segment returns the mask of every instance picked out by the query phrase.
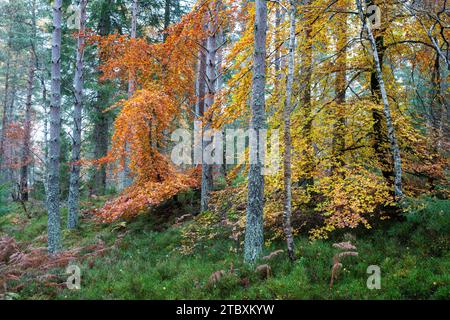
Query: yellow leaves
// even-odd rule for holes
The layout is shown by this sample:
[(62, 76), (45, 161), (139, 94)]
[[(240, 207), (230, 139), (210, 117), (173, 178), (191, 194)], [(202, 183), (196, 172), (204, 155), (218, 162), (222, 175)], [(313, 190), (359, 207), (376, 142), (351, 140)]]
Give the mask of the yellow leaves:
[(369, 171), (363, 167), (346, 167), (338, 169), (331, 176), (322, 179), (311, 189), (316, 193), (323, 195), (326, 200), (316, 207), (316, 211), (320, 212), (326, 217), (324, 226), (313, 229), (310, 233), (311, 238), (324, 238), (327, 234), (336, 229), (349, 228), (354, 228), (361, 224), (367, 228), (371, 227), (367, 219), (369, 215), (374, 213), (377, 208), (391, 204), (389, 191), (389, 187), (385, 184), (382, 178)]

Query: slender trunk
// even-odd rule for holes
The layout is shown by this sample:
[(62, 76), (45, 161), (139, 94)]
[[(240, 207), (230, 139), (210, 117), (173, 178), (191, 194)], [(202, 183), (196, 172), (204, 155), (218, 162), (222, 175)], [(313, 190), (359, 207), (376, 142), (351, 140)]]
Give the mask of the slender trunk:
[(280, 33), (280, 29), (282, 21), (282, 15), (279, 4), (276, 6), (275, 19), (275, 32), (274, 36), (276, 49), (275, 54), (274, 68), (275, 72), (275, 89), (277, 93), (278, 91), (276, 90), (280, 87), (279, 86), (281, 75), (280, 70), (281, 72), (281, 45), (280, 47), (279, 43), (281, 40)]
[[(385, 126), (384, 128), (384, 113), (376, 109), (372, 109), (373, 127), (373, 147), (377, 160), (381, 167), (381, 172), (385, 180), (390, 184), (392, 184), (394, 179), (394, 172), (389, 149), (384, 146), (388, 144), (388, 139)], [(374, 60), (374, 64), (372, 68), (370, 84), (372, 95), (376, 104), (382, 103), (382, 99), (379, 80), (378, 79), (377, 69)], [(375, 41), (381, 70), (383, 70), (383, 64), (385, 49), (383, 34), (379, 33), (375, 37)], [(367, 5), (368, 6), (376, 4), (375, 0), (365, 0)]]
[(48, 154), (49, 150), (49, 141), (48, 136), (49, 138), (48, 122), (49, 118), (47, 102), (47, 90), (45, 82), (44, 76), (45, 70), (40, 78), (40, 81), (42, 89), (42, 103), (44, 111), (44, 142), (43, 140), (44, 146), (44, 175), (43, 173), (44, 179), (44, 187), (45, 193), (47, 196), (48, 192), (48, 170), (49, 162), (48, 158), (49, 158)]
[(69, 229), (75, 229), (78, 221), (80, 192), (80, 167), (79, 163), (81, 152), (82, 119), (83, 95), (83, 75), (84, 61), (85, 33), (86, 10), (87, 0), (80, 0), (80, 29), (78, 35), (76, 55), (76, 68), (74, 80), (74, 85), (75, 101), (73, 113), (73, 126), (72, 137), (73, 141), (72, 146), (72, 154), (70, 172), (70, 178), (68, 202), (68, 216), (67, 225)]
[[(165, 0), (164, 20), (164, 30), (166, 31), (170, 24), (171, 14), (171, 0)], [(164, 33), (163, 38), (164, 36), (164, 41), (165, 41), (167, 37), (167, 33)]]
[(445, 139), (444, 130), (446, 127), (445, 121), (447, 117), (446, 105), (443, 97), (441, 83), (441, 68), (440, 57), (437, 53), (436, 55), (432, 77), (432, 86), (433, 88), (431, 104), (431, 117), (433, 121), (430, 127), (431, 131), (431, 135), (434, 139), (434, 143), (436, 146), (436, 151), (440, 152), (444, 151), (442, 147)]
[(32, 21), (31, 25), (32, 31), (31, 47), (30, 52), (30, 63), (28, 71), (27, 92), (24, 127), (24, 137), (22, 153), (22, 165), (20, 175), (20, 197), (22, 202), (27, 201), (29, 197), (28, 186), (28, 179), (29, 165), (31, 158), (31, 127), (32, 107), (33, 87), (36, 68), (35, 43), (36, 35), (36, 0), (32, 0)]
[[(304, 128), (304, 133), (306, 145), (310, 148), (302, 154), (308, 160), (307, 163), (312, 167), (313, 161), (312, 147), (313, 143), (311, 134), (312, 122), (312, 93), (311, 95), (312, 87), (313, 57), (312, 40), (312, 27), (309, 21), (305, 18), (304, 25), (304, 34), (305, 48), (302, 61), (301, 74), (301, 101), (304, 112), (306, 118), (306, 122)], [(306, 186), (315, 184), (311, 173), (313, 168), (305, 168), (305, 176), (301, 184), (302, 185)], [(311, 4), (311, 0), (305, 0), (302, 4), (307, 6)]]
[(12, 30), (10, 29), (9, 31), (7, 51), (6, 66), (5, 82), (4, 91), (3, 108), (2, 123), (2, 129), (0, 137), (0, 183), (4, 183), (6, 179), (5, 169), (6, 157), (6, 145), (5, 147), (6, 139), (6, 134), (7, 128), (9, 124), (9, 115), (8, 111), (9, 95), (10, 75), (11, 69), (11, 56), (10, 54), (12, 42)]
[[(223, 71), (223, 47), (225, 40), (223, 27), (220, 27), (217, 34), (217, 43), (216, 45), (218, 49), (217, 52), (217, 64), (216, 73), (217, 85), (216, 87), (218, 93), (222, 90), (224, 84)], [(227, 173), (227, 168), (226, 161), (223, 161), (222, 165), (220, 165), (218, 171), (222, 171), (223, 176), (226, 181)], [(220, 11), (223, 7), (222, 1), (218, 0), (218, 5)], [(226, 148), (223, 148), (223, 159), (226, 159)], [(223, 136), (225, 136), (225, 126), (222, 131)]]
[[(125, 156), (125, 162), (124, 167), (122, 175), (122, 186), (125, 188), (129, 187), (132, 183), (131, 172), (129, 166), (130, 161), (128, 156)], [(138, 4), (138, 0), (134, 0), (133, 3), (132, 11), (131, 32), (130, 36), (133, 40), (136, 38), (137, 28), (137, 18)], [(129, 77), (128, 86), (128, 99), (132, 96), (135, 90), (135, 83), (134, 74), (130, 73)], [(129, 154), (129, 146), (127, 142), (126, 149), (126, 153)]]
[(264, 240), (263, 228), (264, 194), (264, 181), (263, 170), (264, 148), (258, 147), (266, 142), (262, 141), (261, 130), (266, 129), (265, 103), (266, 69), (266, 63), (265, 59), (266, 55), (267, 19), (267, 2), (264, 0), (256, 0), (256, 12), (254, 30), (254, 49), (251, 111), (251, 118), (250, 129), (255, 130), (256, 139), (256, 143), (250, 143), (250, 167), (248, 177), (248, 192), (245, 236), (244, 247), (244, 260), (248, 263), (254, 263), (261, 253), (263, 248)]
[(61, 115), (60, 111), (61, 103), (61, 31), (62, 9), (62, 0), (54, 0), (53, 7), (53, 24), (54, 28), (52, 38), (52, 75), (51, 94), (50, 117), (50, 133), (49, 156), (48, 198), (47, 204), (48, 206), (48, 249), (50, 254), (57, 253), (61, 248), (60, 201), (59, 197), (60, 189), (59, 173), (60, 167), (60, 144), (61, 122)]
[(370, 25), (365, 18), (361, 0), (356, 0), (359, 13), (361, 19), (366, 28), (371, 45), (376, 68), (378, 82), (380, 86), (380, 90), (384, 106), (383, 110), (386, 120), (386, 124), (388, 133), (388, 137), (391, 149), (393, 162), (394, 162), (394, 193), (397, 201), (401, 201), (403, 197), (402, 184), (402, 168), (400, 151), (396, 137), (394, 127), (392, 121), (391, 112), (382, 72), (380, 58), (379, 59), (377, 44), (372, 32)]
[[(214, 103), (216, 87), (216, 62), (217, 40), (217, 16), (218, 12), (217, 1), (213, 1), (212, 15), (209, 19), (208, 26), (208, 31), (209, 35), (207, 39), (206, 66), (206, 88), (207, 92), (205, 98), (205, 113), (211, 108)], [(213, 165), (210, 163), (206, 163), (203, 154), (202, 169), (201, 198), (201, 211), (207, 211), (209, 204), (210, 194), (213, 188)], [(209, 116), (203, 119), (203, 132), (205, 136), (207, 136), (211, 121), (211, 117)], [(202, 149), (203, 153), (208, 144), (214, 144), (213, 137), (207, 137), (211, 139), (207, 145), (203, 140), (202, 145), (203, 145)]]
[[(197, 71), (196, 84), (196, 96), (195, 111), (194, 130), (195, 134), (194, 141), (194, 165), (200, 165), (202, 161), (202, 129), (199, 122), (200, 118), (204, 115), (205, 104), (206, 80), (206, 54), (202, 48), (206, 48), (206, 41), (203, 41), (202, 45), (198, 53)], [(200, 155), (200, 157), (198, 156), (195, 155)]]
[(294, 77), (295, 57), (295, 43), (296, 21), (296, 6), (295, 1), (291, 0), (290, 3), (290, 23), (289, 50), (288, 70), (285, 103), (283, 112), (284, 124), (284, 203), (283, 225), (287, 244), (288, 257), (293, 261), (295, 259), (294, 254), (294, 245), (291, 222), (292, 198), (292, 193), (291, 188), (292, 184), (291, 151), (292, 147), (291, 128), (292, 94), (292, 89)]
[[(94, 128), (94, 155), (97, 160), (107, 155), (109, 138), (108, 134), (109, 126), (109, 119), (108, 114), (104, 113), (104, 108), (109, 105), (110, 95), (108, 85), (108, 81), (105, 82), (98, 80), (99, 87), (98, 92), (98, 96), (95, 108), (96, 110), (96, 116)], [(100, 15), (100, 21), (98, 27), (98, 32), (100, 36), (105, 36), (111, 33), (111, 12), (112, 0), (105, 0), (102, 4)], [(105, 165), (102, 165), (94, 171), (93, 182), (93, 193), (97, 195), (105, 194), (106, 186), (106, 169)]]
[[(132, 11), (131, 32), (130, 36), (133, 40), (134, 39), (136, 38), (137, 28), (137, 16), (138, 4), (138, 0), (134, 0), (133, 2)], [(135, 84), (134, 75), (130, 73), (128, 84), (128, 97), (129, 97), (134, 93), (135, 89)]]
[[(345, 148), (344, 127), (345, 129), (345, 117), (340, 113), (346, 101), (346, 92), (347, 84), (346, 79), (347, 47), (346, 49), (347, 41), (347, 25), (345, 15), (342, 17), (338, 15), (336, 23), (337, 37), (336, 49), (337, 55), (336, 61), (335, 94), (336, 107), (334, 115), (336, 121), (333, 130), (332, 152), (334, 160), (334, 163), (332, 167), (332, 172), (337, 164), (339, 167), (344, 165), (343, 155), (342, 153)], [(345, 6), (339, 9), (346, 10)]]
[(29, 164), (31, 156), (31, 128), (32, 106), (33, 87), (35, 72), (35, 56), (33, 50), (31, 50), (30, 55), (30, 63), (28, 72), (27, 89), (27, 93), (25, 113), (24, 130), (24, 137), (22, 149), (22, 154), (20, 176), (20, 197), (22, 201), (28, 201), (29, 196), (28, 193), (28, 174)]

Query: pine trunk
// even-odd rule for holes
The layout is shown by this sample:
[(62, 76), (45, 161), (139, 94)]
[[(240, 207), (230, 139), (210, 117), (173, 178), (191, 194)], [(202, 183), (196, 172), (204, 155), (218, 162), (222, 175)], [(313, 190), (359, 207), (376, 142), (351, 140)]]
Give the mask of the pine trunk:
[(28, 71), (27, 92), (24, 127), (24, 136), (22, 154), (22, 165), (20, 175), (20, 195), (21, 201), (28, 201), (29, 197), (28, 186), (28, 181), (29, 163), (31, 163), (31, 134), (32, 102), (33, 93), (34, 85), (33, 87), (34, 82), (36, 67), (35, 44), (36, 34), (36, 0), (32, 0), (32, 26), (32, 47), (30, 50), (30, 63)]
[(51, 79), (52, 77), (51, 90), (50, 119), (49, 158), (48, 197), (47, 203), (48, 207), (48, 249), (50, 254), (56, 254), (61, 248), (61, 238), (60, 203), (59, 195), (60, 191), (59, 171), (60, 169), (60, 144), (61, 122), (61, 115), (60, 111), (61, 103), (61, 38), (62, 0), (54, 0), (53, 9), (53, 24), (54, 28), (52, 38), (52, 62)]
[(28, 201), (29, 196), (28, 193), (28, 174), (29, 164), (31, 156), (31, 128), (32, 106), (33, 87), (35, 72), (35, 56), (33, 51), (31, 49), (30, 56), (30, 63), (28, 71), (27, 90), (26, 105), (25, 109), (24, 132), (24, 137), (22, 150), (22, 154), (20, 176), (20, 197), (22, 201)]
[[(98, 80), (99, 87), (97, 101), (95, 107), (96, 115), (94, 127), (94, 155), (97, 160), (107, 155), (109, 139), (109, 117), (107, 113), (104, 113), (104, 109), (109, 105), (110, 97), (108, 81), (102, 81)], [(111, 14), (112, 0), (106, 0), (102, 3), (100, 15), (100, 21), (98, 27), (98, 32), (100, 36), (105, 36), (111, 33)], [(106, 189), (106, 168), (104, 164), (94, 171), (93, 180), (93, 188), (92, 193), (96, 195), (103, 195)]]
[(254, 45), (252, 93), (251, 112), (251, 119), (250, 128), (256, 132), (256, 143), (250, 144), (250, 167), (248, 177), (248, 192), (245, 236), (244, 247), (244, 260), (248, 263), (254, 263), (261, 254), (264, 242), (263, 226), (264, 196), (264, 177), (262, 172), (264, 165), (261, 160), (264, 159), (264, 149), (258, 151), (261, 137), (260, 134), (262, 129), (266, 129), (265, 103), (266, 69), (266, 63), (265, 59), (266, 55), (267, 19), (267, 2), (264, 0), (256, 0), (256, 12), (254, 30), (255, 39)]

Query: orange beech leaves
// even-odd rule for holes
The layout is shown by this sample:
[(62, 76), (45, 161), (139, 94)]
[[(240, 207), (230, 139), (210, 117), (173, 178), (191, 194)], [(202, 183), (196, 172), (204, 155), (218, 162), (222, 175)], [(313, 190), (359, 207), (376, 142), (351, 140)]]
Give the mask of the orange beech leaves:
[(103, 74), (102, 79), (118, 79), (125, 82), (131, 75), (135, 80), (137, 91), (127, 100), (123, 100), (112, 107), (121, 107), (115, 122), (111, 150), (105, 158), (96, 160), (97, 164), (107, 162), (118, 163), (117, 171), (122, 170), (128, 157), (130, 171), (134, 180), (132, 185), (124, 191), (122, 195), (106, 204), (100, 214), (101, 218), (106, 221), (122, 218), (130, 218), (186, 189), (196, 186), (198, 182), (194, 170), (182, 172), (174, 166), (168, 157), (161, 152), (165, 144), (166, 135), (177, 122), (182, 111), (189, 110), (195, 101), (194, 85), (198, 46), (206, 36), (202, 23), (208, 6), (201, 5), (198, 9), (185, 16), (180, 22), (169, 28), (167, 40), (163, 43), (149, 43), (142, 39), (131, 39), (127, 36), (113, 35), (104, 37), (92, 36), (89, 41), (97, 44), (102, 62), (100, 69)]

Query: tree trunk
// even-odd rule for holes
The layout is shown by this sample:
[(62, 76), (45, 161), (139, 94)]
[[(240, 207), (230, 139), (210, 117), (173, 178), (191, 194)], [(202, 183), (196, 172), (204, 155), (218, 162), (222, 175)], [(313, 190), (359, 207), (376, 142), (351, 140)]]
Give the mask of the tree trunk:
[(360, 0), (356, 0), (361, 20), (365, 26), (368, 34), (369, 40), (371, 44), (376, 70), (378, 82), (380, 87), (380, 91), (384, 106), (383, 110), (386, 120), (386, 124), (388, 133), (388, 137), (391, 149), (394, 166), (394, 192), (396, 201), (401, 201), (403, 197), (402, 184), (402, 168), (400, 151), (396, 137), (394, 127), (392, 121), (391, 112), (382, 72), (380, 58), (378, 54), (378, 50), (376, 40), (373, 35), (370, 24), (366, 21), (362, 5)]
[(70, 178), (68, 204), (68, 218), (67, 225), (69, 229), (75, 229), (78, 222), (80, 191), (80, 166), (78, 162), (80, 161), (81, 149), (82, 119), (83, 95), (83, 78), (84, 58), (85, 36), (85, 32), (86, 10), (87, 0), (80, 0), (80, 29), (78, 35), (76, 55), (76, 68), (74, 82), (75, 103), (73, 113), (72, 150), (72, 154), (70, 172)]
[(292, 184), (291, 151), (292, 147), (291, 128), (292, 96), (292, 90), (294, 77), (295, 59), (295, 43), (296, 21), (296, 6), (295, 1), (290, 0), (290, 11), (289, 9), (290, 21), (289, 52), (288, 69), (285, 103), (283, 112), (284, 124), (284, 195), (284, 203), (283, 224), (287, 245), (288, 256), (292, 261), (295, 259), (294, 254), (294, 245), (291, 222), (292, 198), (292, 193), (291, 188)]
[[(164, 19), (164, 31), (166, 31), (170, 24), (171, 14), (171, 0), (165, 0)], [(167, 37), (167, 33), (164, 33), (163, 37), (164, 41), (165, 41)]]
[[(216, 45), (218, 49), (217, 52), (217, 61), (216, 74), (217, 84), (216, 89), (219, 93), (222, 89), (224, 84), (223, 71), (223, 66), (222, 68), (223, 62), (224, 52), (223, 48), (225, 40), (223, 27), (219, 27), (217, 34), (217, 41)], [(226, 181), (227, 173), (227, 165), (225, 160), (224, 160), (222, 164), (218, 166), (218, 171), (222, 171), (223, 176)], [(223, 5), (222, 0), (217, 0), (218, 4), (219, 12), (223, 9)], [(223, 160), (226, 159), (226, 148), (223, 148)], [(225, 125), (222, 129), (223, 136), (225, 136)]]
[(22, 153), (22, 165), (20, 175), (20, 197), (22, 202), (28, 201), (29, 196), (28, 187), (28, 179), (29, 165), (31, 158), (31, 128), (32, 106), (33, 88), (36, 66), (35, 43), (37, 34), (36, 31), (36, 0), (32, 0), (32, 21), (31, 25), (32, 31), (31, 47), (30, 52), (30, 63), (28, 71), (27, 92), (24, 127), (24, 137)]
[(27, 89), (26, 106), (25, 110), (24, 133), (24, 137), (22, 150), (22, 154), (20, 176), (20, 197), (23, 202), (28, 201), (29, 196), (28, 193), (28, 174), (29, 164), (31, 156), (31, 127), (32, 107), (33, 85), (35, 73), (35, 56), (33, 50), (30, 50), (30, 63), (28, 72)]
[[(105, 108), (109, 105), (109, 99), (110, 95), (108, 91), (108, 81), (102, 81), (98, 80), (99, 86), (97, 101), (95, 106), (96, 112), (96, 117), (94, 127), (94, 155), (97, 160), (107, 155), (109, 138), (108, 134), (109, 126), (109, 115), (103, 112)], [(111, 12), (112, 0), (105, 0), (102, 4), (100, 15), (101, 15), (98, 30), (99, 35), (105, 36), (111, 33)], [(102, 165), (94, 171), (93, 180), (93, 193), (97, 195), (103, 195), (106, 189), (106, 169), (105, 165)]]
[(49, 134), (48, 123), (49, 117), (47, 101), (47, 90), (44, 77), (45, 70), (40, 78), (40, 80), (42, 91), (42, 103), (44, 111), (44, 139), (44, 175), (43, 173), (44, 179), (44, 186), (45, 194), (48, 195), (48, 182), (49, 154), (48, 156), (49, 150)]
[(281, 11), (280, 9), (280, 5), (276, 5), (275, 22), (275, 32), (274, 36), (276, 48), (275, 55), (274, 67), (275, 73), (275, 91), (278, 92), (279, 85), (282, 77), (281, 70), (281, 59), (282, 61), (281, 48), (282, 46), (279, 44), (281, 40), (280, 31), (281, 25), (283, 21), (284, 15)]
[[(211, 16), (208, 22), (208, 31), (209, 35), (207, 39), (206, 66), (206, 88), (207, 92), (205, 98), (205, 113), (211, 108), (214, 103), (216, 87), (216, 62), (217, 40), (217, 20), (218, 10), (217, 1), (212, 2), (213, 7)], [(203, 212), (208, 210), (210, 194), (213, 188), (213, 165), (206, 163), (203, 158), (202, 165), (201, 201), (201, 211)], [(203, 134), (205, 135), (210, 128), (211, 121), (211, 117), (209, 116), (203, 119)], [(208, 144), (202, 141), (202, 154)], [(210, 144), (214, 143), (212, 136)]]
[[(386, 129), (384, 126), (384, 117), (383, 113), (376, 109), (372, 109), (373, 127), (373, 147), (378, 161), (381, 167), (381, 172), (386, 181), (390, 184), (392, 184), (394, 179), (394, 172), (389, 149), (384, 147), (387, 144), (388, 140)], [(374, 60), (374, 63), (371, 74), (371, 78), (370, 85), (372, 95), (376, 104), (382, 103), (382, 99), (379, 80), (378, 79), (377, 68)], [(385, 50), (384, 37), (381, 33), (375, 36), (375, 41), (381, 70), (383, 70), (383, 63)], [(374, 0), (366, 0), (367, 6), (375, 5), (376, 4)]]
[(430, 125), (431, 130), (430, 135), (432, 138), (435, 145), (435, 150), (439, 152), (443, 152), (443, 143), (447, 137), (444, 134), (444, 128), (447, 127), (445, 123), (447, 116), (446, 106), (442, 92), (441, 66), (439, 53), (438, 55), (436, 52), (436, 56), (432, 76), (432, 95), (431, 100), (430, 111), (432, 122)]
[[(304, 134), (306, 141), (306, 145), (312, 149), (312, 145), (313, 143), (311, 134), (312, 122), (312, 93), (311, 95), (312, 87), (313, 59), (312, 36), (312, 27), (309, 21), (305, 19), (304, 24), (304, 40), (306, 45), (302, 60), (301, 73), (301, 99), (301, 104), (304, 109), (304, 113), (306, 118), (306, 122), (304, 128)], [(312, 185), (315, 183), (311, 173), (313, 168), (304, 168), (306, 176), (302, 180), (300, 184), (304, 186)], [(313, 165), (313, 157), (312, 150), (306, 150), (302, 155), (307, 159), (307, 163), (311, 166)], [(302, 4), (307, 6), (311, 4), (311, 0), (304, 0)]]
[(2, 125), (2, 129), (0, 137), (0, 184), (4, 183), (7, 179), (5, 171), (5, 159), (7, 154), (5, 145), (6, 141), (6, 132), (9, 125), (9, 115), (8, 111), (9, 95), (10, 76), (11, 68), (11, 58), (10, 54), (12, 43), (12, 31), (10, 28), (9, 32), (8, 39), (6, 63), (6, 71), (5, 78), (4, 95), (3, 106)]
[[(127, 188), (132, 184), (132, 180), (131, 173), (129, 166), (129, 157), (126, 155), (124, 167), (122, 175), (122, 184), (123, 188)], [(137, 18), (138, 4), (138, 0), (134, 0), (133, 3), (132, 11), (131, 32), (130, 37), (135, 40), (137, 33)], [(128, 99), (132, 96), (135, 90), (135, 83), (134, 74), (130, 73), (129, 77), (128, 86)], [(126, 153), (129, 154), (129, 147), (127, 142), (126, 149)]]
[[(345, 149), (345, 139), (344, 135), (345, 119), (341, 113), (342, 106), (346, 101), (346, 92), (347, 84), (346, 80), (347, 56), (347, 49), (346, 47), (348, 38), (347, 35), (347, 30), (346, 15), (342, 14), (337, 16), (336, 27), (337, 37), (336, 50), (337, 54), (335, 66), (336, 66), (335, 89), (335, 96), (336, 107), (334, 115), (336, 121), (333, 130), (332, 152), (334, 160), (331, 172), (333, 172), (336, 166), (342, 167), (344, 165), (343, 152)], [(338, 8), (343, 11), (347, 9), (343, 4)]]
[[(133, 2), (132, 11), (131, 32), (130, 36), (132, 39), (136, 39), (137, 27), (137, 16), (138, 4), (138, 0), (134, 0)], [(128, 97), (129, 97), (134, 93), (135, 89), (135, 84), (134, 75), (130, 74), (129, 78), (128, 89)]]
[(195, 111), (194, 130), (195, 134), (194, 141), (194, 164), (199, 166), (202, 162), (203, 157), (202, 154), (202, 129), (199, 124), (199, 120), (204, 114), (205, 105), (206, 79), (206, 54), (202, 48), (206, 48), (206, 41), (203, 41), (202, 45), (198, 53), (197, 71), (196, 84), (196, 98)]
[(60, 148), (61, 116), (60, 112), (61, 102), (61, 30), (62, 10), (62, 0), (54, 0), (53, 9), (53, 24), (54, 28), (52, 38), (52, 72), (50, 115), (50, 132), (49, 157), (48, 200), (47, 199), (48, 211), (48, 249), (50, 254), (56, 254), (61, 248), (60, 201), (59, 197), (60, 189), (59, 175), (60, 165)]
[(262, 172), (264, 165), (262, 161), (264, 158), (264, 150), (258, 150), (260, 145), (261, 136), (260, 135), (262, 129), (266, 129), (265, 103), (266, 69), (266, 63), (265, 59), (266, 55), (267, 19), (267, 2), (264, 0), (256, 0), (256, 12), (254, 30), (254, 38), (255, 36), (254, 46), (252, 92), (251, 113), (251, 119), (250, 128), (256, 132), (256, 143), (250, 143), (250, 167), (248, 177), (248, 192), (245, 236), (244, 247), (244, 259), (246, 263), (254, 263), (261, 253), (263, 248), (264, 240), (263, 228), (264, 194), (264, 177)]

